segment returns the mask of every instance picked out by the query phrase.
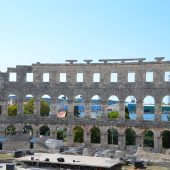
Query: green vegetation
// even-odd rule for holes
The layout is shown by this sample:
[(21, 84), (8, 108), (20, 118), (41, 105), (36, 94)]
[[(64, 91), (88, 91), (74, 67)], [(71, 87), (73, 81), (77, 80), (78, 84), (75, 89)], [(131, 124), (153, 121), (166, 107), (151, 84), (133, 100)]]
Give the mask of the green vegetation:
[(170, 139), (170, 131), (166, 130), (164, 132), (163, 130), (162, 137), (162, 146), (166, 149), (170, 148), (170, 141), (169, 143)]
[(13, 125), (9, 125), (6, 129), (6, 135), (14, 135), (16, 131), (16, 129)]
[(14, 159), (14, 155), (9, 153), (5, 154), (0, 154), (0, 160), (5, 160)]
[(40, 135), (46, 136), (50, 136), (50, 130), (48, 126), (41, 126), (40, 129)]
[(46, 117), (44, 116), (49, 116), (50, 111), (50, 107), (48, 103), (44, 100), (42, 98), (41, 102), (40, 111), (41, 116)]
[(128, 128), (126, 131), (126, 145), (135, 145), (135, 132), (132, 128)]
[(130, 119), (129, 115), (129, 111), (127, 106), (125, 106), (125, 119)]
[(100, 129), (96, 127), (94, 127), (90, 130), (91, 134), (91, 143), (100, 143)]
[(26, 103), (24, 105), (24, 112), (23, 110), (24, 114), (28, 114), (29, 115), (34, 113), (34, 99), (33, 98), (31, 99)]
[(8, 106), (8, 116), (16, 116), (17, 114), (17, 105), (12, 105)]
[(144, 147), (154, 147), (154, 136), (152, 131), (148, 130), (144, 132)]
[(119, 117), (119, 112), (115, 111), (110, 112), (108, 114), (108, 118), (110, 119), (114, 119)]
[(77, 126), (74, 128), (74, 142), (83, 143), (84, 141), (84, 130), (81, 128), (83, 127)]
[(63, 140), (65, 143), (67, 135), (66, 133), (67, 129), (65, 128), (57, 130), (57, 139), (59, 140)]

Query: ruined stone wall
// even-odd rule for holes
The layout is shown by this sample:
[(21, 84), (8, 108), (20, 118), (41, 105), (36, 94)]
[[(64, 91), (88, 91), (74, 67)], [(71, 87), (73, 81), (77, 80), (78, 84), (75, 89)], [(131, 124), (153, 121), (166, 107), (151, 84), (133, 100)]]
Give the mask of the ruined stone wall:
[[(68, 145), (73, 145), (72, 130), (75, 125), (81, 125), (89, 127), (97, 126), (103, 129), (101, 145), (103, 146), (107, 145), (105, 138), (106, 138), (107, 129), (113, 126), (118, 128), (119, 134), (121, 134), (119, 146), (123, 148), (125, 145), (123, 141), (124, 137), (123, 135), (125, 130), (130, 127), (138, 130), (136, 134), (139, 135), (146, 129), (153, 129), (153, 131), (157, 130), (160, 132), (170, 128), (169, 122), (161, 122), (161, 105), (163, 97), (170, 94), (170, 82), (164, 81), (165, 72), (170, 72), (170, 61), (164, 61), (163, 58), (155, 58), (155, 61), (149, 62), (145, 62), (143, 58), (142, 59), (112, 60), (100, 60), (100, 63), (92, 63), (91, 60), (85, 60), (85, 63), (75, 63), (77, 61), (69, 60), (67, 64), (45, 64), (37, 63), (30, 66), (16, 66), (16, 68), (8, 68), (7, 73), (0, 73), (0, 106), (1, 104), (0, 127), (2, 132), (8, 124), (14, 124), (21, 132), (23, 126), (26, 124), (31, 124), (35, 129), (34, 134), (38, 132), (40, 125), (47, 125), (51, 128), (56, 129), (57, 125), (65, 125), (71, 128), (68, 134)], [(53, 116), (44, 118), (40, 116), (40, 102), (41, 98), (44, 94), (48, 94), (51, 98), (51, 106), (55, 104), (58, 96), (62, 94), (68, 97), (69, 110), (68, 117), (62, 120)], [(82, 95), (86, 106), (85, 108), (85, 112), (88, 116), (89, 109), (89, 105), (91, 98), (95, 95), (99, 95), (101, 98), (101, 103), (103, 107), (103, 117), (99, 120), (91, 119), (89, 116), (82, 118), (75, 118), (73, 114), (74, 97), (78, 95)], [(111, 121), (107, 119), (106, 114), (107, 111), (106, 106), (110, 95), (116, 95), (119, 99), (120, 117), (116, 120)], [(155, 98), (155, 121), (144, 121), (142, 116), (143, 112), (143, 98), (149, 95)], [(137, 101), (137, 120), (125, 120), (125, 101), (126, 97), (131, 95), (135, 96)], [(27, 115), (23, 115), (23, 105), (24, 97), (28, 94), (34, 95), (35, 105), (34, 114), (29, 116)], [(17, 102), (18, 108), (17, 113), (17, 117), (9, 117), (7, 114), (8, 96), (11, 94), (15, 94), (17, 98)], [(153, 82), (146, 82), (146, 72), (153, 72)], [(128, 82), (128, 73), (135, 73), (135, 82)], [(93, 82), (93, 73), (99, 73), (100, 77), (98, 82)], [(43, 73), (49, 73), (49, 82), (43, 82)], [(77, 82), (77, 73), (83, 73), (83, 82)], [(111, 82), (111, 73), (117, 73), (117, 82)], [(16, 73), (16, 81), (9, 81), (10, 73)], [(66, 77), (66, 82), (60, 82), (60, 73), (65, 73)], [(28, 82), (27, 77), (27, 73), (33, 73), (33, 81)], [(86, 143), (89, 143), (89, 135), (90, 127), (85, 134)], [(159, 141), (156, 139), (154, 140), (158, 143), (156, 150), (159, 150)], [(52, 108), (51, 113), (56, 112)]]

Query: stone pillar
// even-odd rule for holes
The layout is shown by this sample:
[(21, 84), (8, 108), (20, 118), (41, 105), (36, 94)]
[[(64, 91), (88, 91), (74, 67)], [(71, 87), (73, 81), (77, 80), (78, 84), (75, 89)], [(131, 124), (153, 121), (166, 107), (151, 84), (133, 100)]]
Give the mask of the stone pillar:
[(101, 137), (100, 138), (101, 142), (100, 142), (102, 147), (106, 147), (108, 143), (107, 140), (107, 131), (105, 129), (101, 129), (101, 134), (100, 132)]
[(8, 114), (7, 102), (2, 102), (1, 106), (2, 106), (1, 110), (2, 108), (1, 112), (2, 117), (3, 116), (7, 116)]
[(55, 139), (57, 139), (57, 133), (55, 132), (57, 132), (55, 127), (51, 127), (50, 130), (50, 138)]
[(70, 118), (74, 118), (74, 100), (68, 100), (68, 113), (67, 117)]
[(160, 153), (162, 149), (162, 139), (161, 132), (157, 131), (159, 132), (154, 132), (154, 150), (156, 153)]
[(52, 116), (57, 116), (57, 102), (55, 98), (51, 98), (51, 100), (50, 111)]
[(162, 103), (156, 103), (155, 106), (155, 121), (159, 121), (157, 122), (161, 121), (162, 109)]
[(102, 108), (102, 118), (107, 119), (108, 117), (107, 116), (108, 110), (108, 106), (107, 101), (103, 101), (101, 102)]
[(125, 134), (121, 133), (119, 133), (118, 136), (118, 146), (120, 150), (125, 150)]
[(38, 115), (39, 117), (40, 113), (40, 104), (41, 100), (39, 98), (35, 98), (34, 105), (34, 115)]
[(67, 129), (67, 146), (73, 146), (73, 142), (74, 144), (73, 139), (74, 141), (73, 137), (72, 126), (69, 125)]
[(20, 98), (20, 96), (17, 100), (17, 115), (22, 115), (23, 113), (23, 98)]
[(125, 103), (122, 99), (120, 102), (119, 100), (119, 111), (120, 113), (119, 118), (121, 119), (125, 119)]
[(138, 101), (136, 105), (136, 120), (138, 121), (142, 121), (143, 119), (143, 102), (142, 101)]
[(142, 134), (136, 134), (135, 140), (136, 138), (135, 143), (138, 148), (139, 147), (143, 147), (143, 139)]
[(86, 101), (85, 104), (85, 117), (87, 118), (91, 118), (91, 112), (90, 101)]
[(88, 126), (85, 126), (84, 131), (84, 142), (85, 146), (89, 146), (90, 144), (90, 133), (88, 129)]

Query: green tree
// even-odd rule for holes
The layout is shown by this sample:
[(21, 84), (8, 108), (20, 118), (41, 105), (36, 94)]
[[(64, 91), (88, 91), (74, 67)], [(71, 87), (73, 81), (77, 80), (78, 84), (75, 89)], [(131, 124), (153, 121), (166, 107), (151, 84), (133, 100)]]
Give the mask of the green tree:
[(16, 116), (17, 114), (17, 105), (11, 105), (9, 106), (8, 107), (8, 115), (11, 116)]
[(41, 116), (46, 117), (44, 116), (49, 116), (50, 108), (49, 104), (44, 100), (41, 100), (40, 112)]
[(67, 129), (65, 128), (57, 130), (57, 139), (60, 140), (66, 141), (67, 134), (66, 133)]
[(34, 99), (33, 98), (31, 99), (26, 103), (24, 105), (24, 114), (29, 114), (29, 115), (34, 113)]
[(127, 106), (125, 106), (125, 119), (130, 119), (129, 115), (129, 111)]
[(113, 119), (118, 118), (119, 114), (119, 112), (115, 111), (110, 112), (108, 113), (108, 117), (109, 119)]
[(126, 145), (135, 145), (135, 132), (132, 128), (128, 128), (126, 131)]
[(154, 147), (154, 136), (152, 131), (148, 130), (144, 132), (144, 146), (147, 147)]
[(13, 125), (9, 125), (6, 129), (6, 135), (14, 135), (16, 130), (16, 129)]
[(77, 126), (74, 128), (74, 142), (83, 143), (84, 139), (84, 132), (82, 128), (83, 127)]
[(40, 129), (40, 135), (46, 136), (50, 136), (50, 130), (48, 126), (41, 126)]
[(162, 132), (162, 146), (166, 149), (170, 148), (170, 141), (169, 143), (170, 139), (170, 131), (166, 130)]
[(96, 127), (94, 127), (90, 130), (91, 134), (91, 143), (100, 143), (100, 129)]

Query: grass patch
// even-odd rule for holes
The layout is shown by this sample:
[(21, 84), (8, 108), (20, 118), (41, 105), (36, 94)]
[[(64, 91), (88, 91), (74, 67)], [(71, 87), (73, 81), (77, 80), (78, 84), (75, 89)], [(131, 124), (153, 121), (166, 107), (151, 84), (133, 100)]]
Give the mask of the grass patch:
[(11, 153), (12, 154), (9, 153), (7, 154), (0, 154), (0, 160), (14, 159), (14, 155)]

